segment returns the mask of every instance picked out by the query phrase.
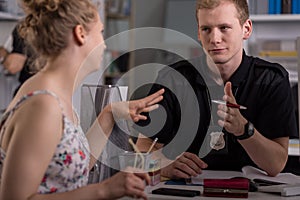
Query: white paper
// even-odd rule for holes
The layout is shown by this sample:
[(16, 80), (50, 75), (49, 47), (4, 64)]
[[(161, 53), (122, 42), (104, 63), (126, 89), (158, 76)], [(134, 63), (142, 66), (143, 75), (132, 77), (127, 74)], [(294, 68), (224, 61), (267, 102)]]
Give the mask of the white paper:
[(204, 173), (198, 175), (197, 177), (192, 177), (191, 179), (191, 183), (194, 184), (203, 184), (203, 180), (206, 179), (228, 179), (236, 177), (243, 177), (251, 179), (251, 180), (256, 179), (261, 179), (276, 182), (283, 183), (296, 184), (300, 184), (300, 176), (295, 175), (291, 173), (281, 173), (279, 174), (275, 177), (271, 177), (267, 175), (267, 173), (261, 170), (251, 166), (246, 166), (242, 168), (242, 172), (236, 171), (221, 171), (209, 170), (205, 170), (201, 171)]
[(284, 184), (285, 185), (281, 185), (265, 186), (260, 186), (258, 189), (258, 191), (262, 192), (277, 193), (281, 195), (282, 196), (293, 196), (300, 195), (300, 184), (294, 184), (290, 185)]

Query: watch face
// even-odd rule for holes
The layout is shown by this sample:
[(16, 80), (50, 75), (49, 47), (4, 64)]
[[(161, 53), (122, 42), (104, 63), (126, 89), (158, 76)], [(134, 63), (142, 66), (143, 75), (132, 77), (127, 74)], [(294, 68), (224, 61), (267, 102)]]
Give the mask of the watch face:
[(247, 122), (249, 123), (248, 130), (248, 135), (251, 136), (254, 134), (254, 127), (252, 123), (251, 122)]
[(248, 122), (245, 126), (244, 134), (236, 137), (238, 140), (242, 140), (250, 138), (254, 133), (254, 127), (252, 123), (248, 121)]
[(252, 123), (251, 122), (247, 122), (249, 123), (249, 131), (254, 131), (254, 127)]

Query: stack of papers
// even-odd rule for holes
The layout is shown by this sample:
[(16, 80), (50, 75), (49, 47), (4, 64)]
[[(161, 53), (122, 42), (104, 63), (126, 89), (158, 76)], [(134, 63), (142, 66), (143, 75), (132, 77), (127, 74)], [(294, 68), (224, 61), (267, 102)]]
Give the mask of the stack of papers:
[(293, 196), (300, 195), (300, 184), (285, 184), (281, 185), (265, 186), (262, 186), (258, 187), (258, 191), (262, 192), (273, 193), (277, 193), (281, 195), (281, 196), (285, 196), (285, 197), (289, 196)]

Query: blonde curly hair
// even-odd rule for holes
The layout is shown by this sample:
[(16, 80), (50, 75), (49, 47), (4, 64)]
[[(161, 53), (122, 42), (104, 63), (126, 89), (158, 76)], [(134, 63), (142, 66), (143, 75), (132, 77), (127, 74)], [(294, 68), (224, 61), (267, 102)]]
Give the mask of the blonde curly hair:
[(35, 69), (38, 70), (42, 68), (45, 63), (46, 58), (55, 57), (61, 53), (68, 45), (69, 37), (73, 30), (78, 25), (82, 25), (88, 32), (88, 24), (96, 20), (97, 7), (89, 0), (22, 0), (22, 6), (26, 14), (25, 19), (20, 23), (19, 30), (20, 36), (24, 38), (26, 42), (34, 51), (36, 60), (35, 61)]

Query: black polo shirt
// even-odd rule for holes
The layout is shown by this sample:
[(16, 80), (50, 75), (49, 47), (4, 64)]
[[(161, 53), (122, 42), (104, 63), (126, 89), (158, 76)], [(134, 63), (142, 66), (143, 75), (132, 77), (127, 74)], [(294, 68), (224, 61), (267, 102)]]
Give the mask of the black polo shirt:
[[(295, 114), (294, 109), (290, 85), (287, 71), (283, 67), (278, 64), (268, 62), (258, 58), (247, 56), (244, 52), (242, 62), (239, 67), (230, 78), (229, 81), (232, 82), (232, 90), (235, 96), (237, 103), (246, 106), (248, 110), (241, 110), (241, 114), (248, 120), (252, 122), (254, 126), (261, 134), (267, 138), (272, 139), (289, 136), (290, 137), (298, 137)], [(229, 170), (234, 169), (240, 170), (245, 165), (255, 165), (242, 147), (231, 134), (229, 135), (228, 148), (228, 154), (225, 156), (218, 155), (212, 156), (209, 155), (203, 159), (207, 162), (211, 169), (220, 169), (224, 168)]]
[[(210, 127), (216, 126), (218, 118), (216, 114), (216, 106), (211, 104), (211, 99), (222, 98), (224, 85), (219, 86), (208, 76), (206, 63), (204, 58), (189, 61), (181, 61), (161, 71), (158, 76), (156, 83), (152, 88), (151, 94), (164, 86), (166, 90), (163, 101), (161, 102), (162, 108), (150, 113), (151, 120), (162, 119), (162, 116), (166, 116), (166, 119), (158, 132), (153, 133), (153, 130), (145, 129), (141, 130), (142, 133), (153, 139), (157, 137), (159, 143), (165, 144), (163, 151), (166, 156), (173, 159), (181, 153), (186, 151), (201, 155), (200, 148), (208, 142), (203, 142), (205, 137), (210, 131)], [(261, 134), (270, 139), (289, 136), (294, 137), (298, 136), (290, 86), (287, 72), (283, 67), (278, 64), (267, 62), (258, 58), (247, 56), (244, 52), (242, 62), (238, 68), (231, 77), (229, 81), (232, 82), (232, 90), (238, 104), (246, 106), (248, 110), (241, 110), (241, 114), (248, 120), (252, 122), (254, 126)], [(239, 170), (246, 165), (255, 165), (242, 147), (233, 135), (225, 131), (226, 145), (224, 149), (219, 151), (213, 150), (201, 157), (208, 165), (208, 169), (233, 170)], [(197, 100), (192, 99), (195, 95)], [(181, 124), (186, 124), (183, 128)], [(195, 126), (197, 130), (195, 134)]]

